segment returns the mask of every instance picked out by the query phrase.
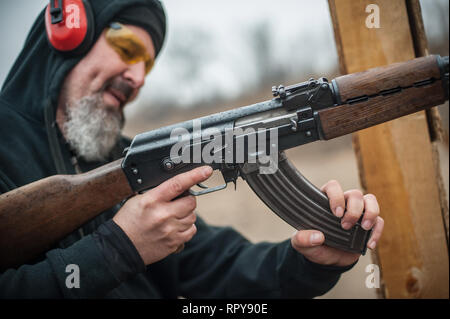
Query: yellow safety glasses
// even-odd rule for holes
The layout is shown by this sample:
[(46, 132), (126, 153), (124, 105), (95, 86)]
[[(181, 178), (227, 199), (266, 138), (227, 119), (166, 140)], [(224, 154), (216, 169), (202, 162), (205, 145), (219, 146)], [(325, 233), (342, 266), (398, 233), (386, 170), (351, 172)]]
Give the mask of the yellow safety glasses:
[(115, 22), (111, 23), (106, 33), (106, 38), (107, 42), (119, 55), (124, 62), (128, 64), (134, 64), (139, 62), (144, 61), (145, 63), (146, 74), (148, 74), (154, 65), (154, 61), (151, 57), (147, 51), (145, 46), (136, 34), (131, 30), (125, 26), (120, 23)]

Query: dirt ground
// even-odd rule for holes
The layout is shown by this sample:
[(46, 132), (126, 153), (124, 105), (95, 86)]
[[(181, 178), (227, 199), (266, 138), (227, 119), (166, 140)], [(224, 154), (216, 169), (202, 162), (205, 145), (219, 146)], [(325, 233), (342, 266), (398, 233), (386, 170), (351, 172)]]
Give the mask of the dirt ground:
[[(227, 189), (199, 197), (197, 209), (199, 214), (208, 222), (214, 225), (232, 226), (253, 242), (259, 242), (263, 241), (276, 242), (290, 238), (294, 231), (292, 227), (276, 216), (253, 192), (243, 180), (239, 178), (236, 192), (232, 183)], [(346, 136), (325, 142), (317, 142), (292, 149), (287, 151), (288, 157), (302, 173), (306, 177), (316, 186), (320, 186), (333, 178), (340, 182), (344, 190), (355, 188), (360, 188), (356, 160), (351, 143), (351, 136)], [(148, 130), (209, 114), (244, 105), (255, 103), (255, 99), (248, 100), (243, 99), (234, 105), (222, 106), (213, 109), (209, 108), (202, 108), (191, 110), (178, 110), (174, 112), (151, 112), (145, 116), (133, 116), (125, 128), (125, 133), (129, 136)], [(368, 265), (373, 263), (372, 253), (369, 249), (367, 254), (361, 257), (357, 265), (350, 271), (344, 274), (335, 287), (321, 298), (378, 298), (378, 289), (365, 287), (366, 278), (370, 275), (365, 270)], [(445, 170), (444, 174), (448, 197), (448, 148), (441, 159), (442, 165)], [(219, 185), (223, 180), (220, 173), (216, 173), (205, 183), (209, 186)]]

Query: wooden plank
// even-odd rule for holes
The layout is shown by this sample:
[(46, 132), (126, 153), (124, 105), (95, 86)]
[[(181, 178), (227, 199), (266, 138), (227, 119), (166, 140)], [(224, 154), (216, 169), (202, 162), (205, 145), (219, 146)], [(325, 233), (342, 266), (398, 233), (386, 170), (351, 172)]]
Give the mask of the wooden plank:
[[(425, 112), (423, 111), (353, 134), (354, 144), (358, 159), (362, 184), (366, 191), (376, 195), (380, 203), (382, 216), (385, 220), (385, 231), (377, 249), (377, 259), (381, 269), (384, 296), (388, 298), (449, 298), (448, 251), (433, 157), (433, 152)], [(343, 74), (356, 72), (373, 67), (409, 60), (415, 58), (415, 48), (409, 21), (418, 17), (409, 17), (406, 4), (404, 0), (329, 0), (329, 4), (340, 62), (340, 69)], [(367, 28), (365, 23), (368, 15), (366, 8), (370, 3), (379, 6), (380, 20), (380, 28)]]
[[(438, 108), (432, 108), (427, 110), (426, 109), (426, 114), (430, 136), (432, 144), (434, 164), (436, 168), (441, 167), (440, 159), (441, 157), (441, 152), (448, 152), (449, 138), (447, 131), (443, 127), (442, 120)], [(411, 31), (413, 37), (415, 54), (417, 57), (429, 55), (428, 44), (424, 27), (419, 0), (408, 0), (406, 3)], [(447, 246), (449, 242), (449, 214), (448, 201), (442, 175), (446, 173), (439, 170), (436, 170), (437, 174), (436, 177), (438, 185), (442, 215), (444, 219), (445, 229), (446, 227)]]

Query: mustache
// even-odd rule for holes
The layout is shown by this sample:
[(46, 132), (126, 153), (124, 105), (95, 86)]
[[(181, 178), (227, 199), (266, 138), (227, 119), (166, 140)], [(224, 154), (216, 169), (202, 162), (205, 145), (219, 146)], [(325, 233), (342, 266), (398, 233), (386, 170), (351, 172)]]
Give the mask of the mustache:
[(103, 91), (110, 89), (111, 89), (118, 92), (123, 95), (124, 99), (125, 97), (125, 102), (129, 100), (132, 95), (134, 91), (134, 87), (129, 84), (128, 82), (123, 80), (119, 78), (115, 78), (113, 79), (107, 83), (105, 85), (102, 90)]

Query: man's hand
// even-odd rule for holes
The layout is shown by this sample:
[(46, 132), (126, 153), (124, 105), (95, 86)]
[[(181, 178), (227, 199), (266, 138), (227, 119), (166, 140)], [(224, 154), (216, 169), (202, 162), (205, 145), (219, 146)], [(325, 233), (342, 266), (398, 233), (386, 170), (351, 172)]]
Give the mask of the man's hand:
[(194, 211), (196, 207), (196, 198), (190, 195), (175, 199), (178, 196), (182, 194), (191, 187), (208, 179), (212, 173), (211, 167), (207, 166), (198, 168), (176, 176), (166, 181), (157, 187), (141, 195), (137, 195), (127, 201), (124, 205), (113, 218), (114, 222), (121, 227), (133, 243), (146, 265), (156, 262), (175, 252), (179, 246), (190, 240), (196, 232), (196, 228), (194, 224), (196, 217)]
[[(344, 192), (337, 181), (331, 180), (320, 189), (328, 196), (331, 209), (335, 216), (341, 218), (341, 224), (344, 229), (349, 229), (354, 226), (364, 211), (364, 216), (361, 224), (364, 230), (373, 229), (371, 237), (368, 242), (368, 248), (374, 249), (381, 236), (384, 225), (384, 220), (379, 215), (380, 209), (376, 197), (371, 194), (363, 195), (361, 191), (357, 190), (351, 190)], [(303, 230), (295, 233), (291, 239), (292, 247), (302, 254), (309, 260), (316, 263), (326, 265), (345, 266), (353, 264), (360, 256), (360, 254), (351, 253), (323, 245), (325, 239), (322, 232), (314, 230)]]

